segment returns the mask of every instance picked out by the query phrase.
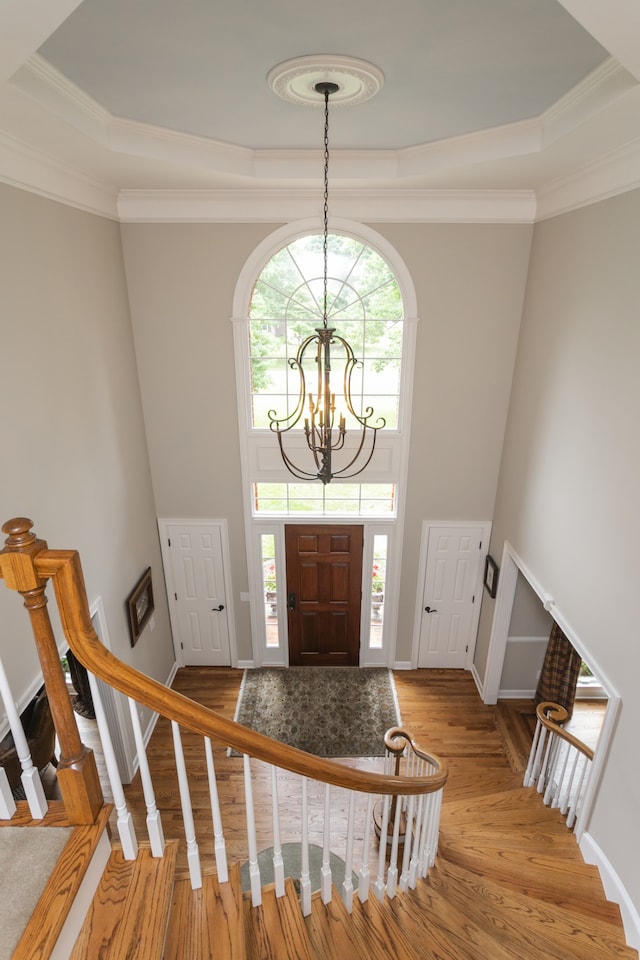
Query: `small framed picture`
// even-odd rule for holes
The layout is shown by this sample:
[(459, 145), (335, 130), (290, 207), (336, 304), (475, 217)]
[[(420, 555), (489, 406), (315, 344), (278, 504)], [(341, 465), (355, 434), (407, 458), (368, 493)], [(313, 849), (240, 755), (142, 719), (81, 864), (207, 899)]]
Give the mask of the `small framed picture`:
[(490, 555), (487, 554), (485, 562), (484, 581), (484, 585), (490, 596), (495, 599), (497, 588), (499, 569), (497, 565)]
[(129, 621), (131, 646), (134, 646), (151, 616), (154, 609), (154, 603), (151, 570), (150, 566), (141, 577), (128, 597), (126, 602)]

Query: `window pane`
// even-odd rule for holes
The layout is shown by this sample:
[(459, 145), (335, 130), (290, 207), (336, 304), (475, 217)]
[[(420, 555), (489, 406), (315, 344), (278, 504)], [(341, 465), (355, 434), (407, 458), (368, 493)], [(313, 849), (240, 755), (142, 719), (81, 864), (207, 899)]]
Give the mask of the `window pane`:
[(266, 644), (268, 648), (279, 647), (278, 611), (277, 606), (277, 584), (275, 554), (275, 534), (260, 534), (263, 583), (263, 597), (265, 614)]
[[(351, 386), (355, 409), (360, 416), (364, 407), (373, 406), (376, 414), (387, 418), (387, 426), (396, 429), (402, 341), (402, 302), (398, 285), (388, 265), (376, 252), (353, 238), (330, 234), (328, 240), (327, 315), (329, 325), (336, 327), (336, 335), (346, 339), (359, 363), (352, 375)], [(254, 287), (250, 308), (251, 404), (254, 428), (268, 427), (268, 411), (273, 408), (280, 420), (296, 409), (300, 392), (299, 371), (290, 365), (303, 341), (313, 335), (322, 321), (324, 296), (322, 235), (316, 234), (300, 238), (281, 250), (265, 265)], [(316, 351), (311, 344), (304, 371), (307, 391), (318, 395)], [(338, 401), (345, 352), (336, 341), (332, 349), (332, 366), (336, 372), (331, 385)], [(373, 398), (390, 397), (384, 404), (385, 413), (379, 413)], [(256, 396), (268, 397), (265, 404)]]
[(320, 482), (312, 483), (273, 484), (254, 483), (254, 513), (262, 515), (291, 515), (308, 514), (317, 515), (383, 517), (387, 519), (395, 515), (396, 507), (395, 484), (345, 484), (335, 481), (325, 488)]
[(375, 534), (373, 540), (373, 559), (371, 581), (371, 612), (370, 649), (382, 649), (382, 636), (384, 617), (384, 607), (386, 576), (388, 538), (387, 534)]

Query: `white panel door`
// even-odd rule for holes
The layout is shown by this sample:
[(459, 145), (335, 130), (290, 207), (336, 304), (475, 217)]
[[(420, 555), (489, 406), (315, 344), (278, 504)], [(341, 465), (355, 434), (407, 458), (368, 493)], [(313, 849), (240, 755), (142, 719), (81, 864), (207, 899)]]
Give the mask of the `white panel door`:
[(420, 633), (418, 666), (434, 668), (465, 668), (467, 659), (467, 653), (472, 640), (472, 631), (477, 621), (474, 604), (479, 602), (478, 589), (483, 529), (479, 526), (433, 526), (429, 528)]
[(166, 528), (171, 566), (173, 595), (169, 598), (174, 607), (174, 622), (177, 627), (184, 665), (230, 665), (229, 629), (220, 525), (214, 524), (166, 523)]

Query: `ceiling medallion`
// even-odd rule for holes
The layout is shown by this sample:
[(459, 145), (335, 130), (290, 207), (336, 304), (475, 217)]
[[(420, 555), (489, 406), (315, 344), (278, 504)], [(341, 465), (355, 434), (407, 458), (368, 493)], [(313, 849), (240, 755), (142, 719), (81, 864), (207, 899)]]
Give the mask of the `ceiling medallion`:
[(275, 94), (285, 100), (300, 105), (319, 107), (324, 106), (324, 100), (317, 90), (317, 83), (331, 82), (337, 84), (338, 90), (332, 94), (331, 101), (335, 107), (362, 103), (375, 95), (383, 87), (384, 77), (382, 71), (372, 64), (359, 59), (345, 56), (314, 55), (291, 59), (276, 65), (269, 73), (267, 78), (269, 85)]

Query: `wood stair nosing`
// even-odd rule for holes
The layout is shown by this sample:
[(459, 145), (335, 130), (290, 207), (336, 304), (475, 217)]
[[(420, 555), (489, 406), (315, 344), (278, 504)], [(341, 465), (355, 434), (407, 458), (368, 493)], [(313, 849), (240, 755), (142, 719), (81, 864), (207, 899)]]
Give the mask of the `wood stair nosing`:
[(312, 898), (312, 910), (310, 915), (304, 919), (314, 958), (318, 960), (333, 960), (337, 957), (351, 958), (366, 955), (373, 960), (377, 960), (370, 951), (369, 944), (362, 944), (337, 888), (332, 886), (332, 899), (325, 905), (319, 892), (315, 893)]
[(103, 960), (112, 957), (118, 960), (133, 956), (138, 960), (158, 960), (162, 957), (169, 911), (175, 866), (179, 841), (167, 841), (163, 858), (152, 857), (149, 847), (141, 846), (135, 860), (125, 860), (121, 848), (114, 849), (73, 950), (70, 960), (93, 960), (96, 956)]
[[(596, 949), (599, 960), (628, 957), (637, 957), (637, 953), (626, 946), (621, 925), (585, 917), (581, 924), (574, 913), (570, 913), (555, 905), (513, 892), (504, 887), (441, 859), (429, 873), (429, 890), (453, 904), (480, 923), (490, 921), (498, 938), (521, 950), (523, 941), (530, 944), (535, 956), (557, 956), (560, 948), (567, 954), (567, 960), (592, 960)], [(422, 903), (428, 897), (427, 889), (421, 884), (410, 894)]]
[(245, 937), (240, 867), (239, 863), (232, 866), (229, 872), (229, 883), (220, 884), (214, 874), (203, 875), (203, 887), (199, 890), (192, 890), (189, 879), (178, 880), (175, 884), (164, 956), (164, 960), (236, 960), (245, 956)]
[(538, 950), (531, 952), (518, 946), (515, 952), (512, 945), (505, 945), (488, 926), (485, 918), (477, 922), (468, 911), (461, 909), (451, 901), (441, 897), (427, 883), (417, 884), (422, 887), (420, 898), (415, 896), (414, 890), (395, 897), (388, 905), (389, 912), (415, 944), (421, 945), (423, 952), (421, 956), (445, 957), (451, 960), (475, 960), (480, 957), (494, 960), (538, 960), (546, 954)]
[(461, 844), (451, 843), (441, 836), (438, 856), (488, 879), (531, 897), (560, 906), (579, 915), (594, 916), (615, 924), (619, 918), (617, 905), (606, 901), (597, 869), (585, 864), (541, 854), (528, 855), (521, 851), (470, 843)]
[[(350, 920), (360, 940), (365, 946), (365, 955), (372, 960), (425, 960), (424, 928), (422, 928), (423, 940), (413, 937), (403, 922), (390, 908), (390, 904), (405, 897), (400, 891), (393, 902), (386, 897), (384, 903), (380, 902), (372, 889), (366, 901), (362, 902), (354, 895), (353, 908)], [(431, 955), (439, 960), (461, 960), (460, 955), (445, 951)]]
[[(75, 826), (53, 870), (23, 934), (13, 954), (12, 960), (36, 960), (48, 957), (56, 944), (103, 833), (107, 827), (111, 809), (110, 804), (102, 808), (94, 825)], [(35, 825), (68, 825), (68, 819), (59, 811), (53, 811), (48, 823), (46, 819), (33, 821), (29, 813), (29, 822)], [(21, 822), (19, 826), (28, 826), (29, 823)]]
[(285, 896), (276, 897), (273, 885), (263, 888), (261, 906), (253, 907), (249, 895), (245, 896), (243, 903), (245, 924), (246, 956), (252, 960), (283, 960), (283, 958), (295, 958), (295, 960), (314, 960), (309, 939), (292, 878), (285, 878)]

